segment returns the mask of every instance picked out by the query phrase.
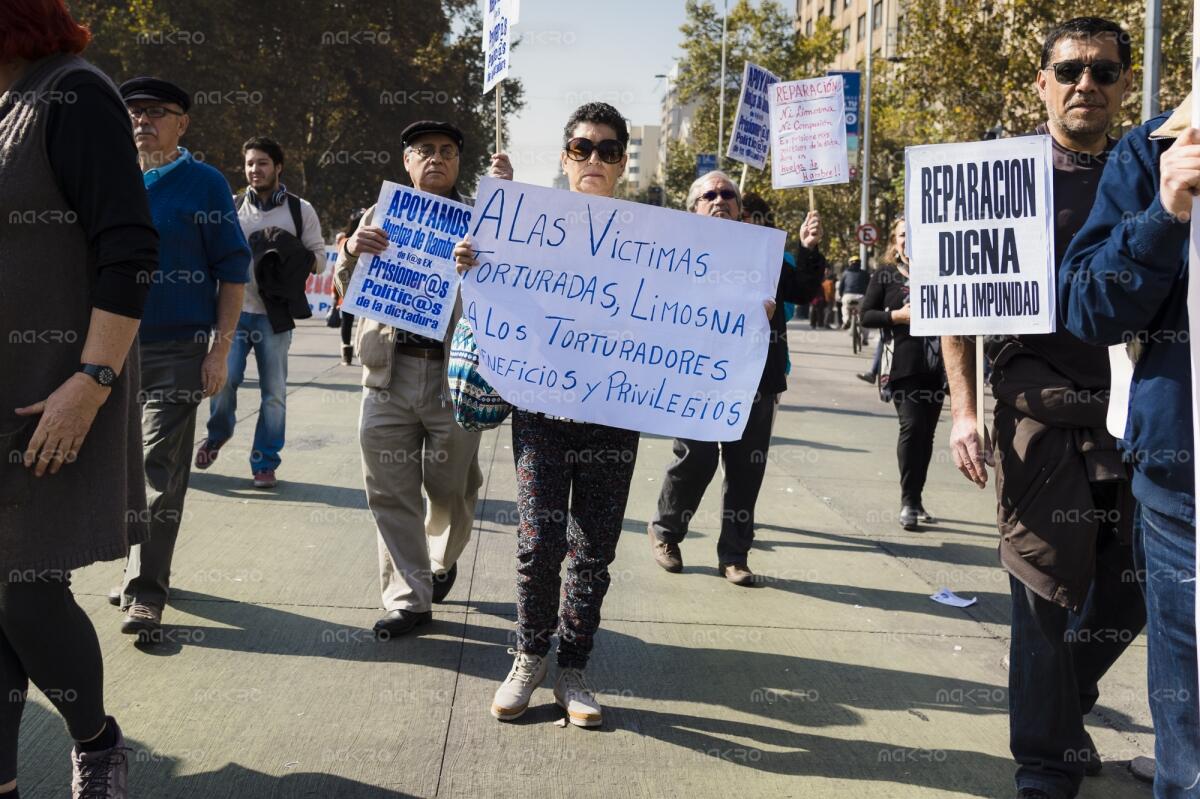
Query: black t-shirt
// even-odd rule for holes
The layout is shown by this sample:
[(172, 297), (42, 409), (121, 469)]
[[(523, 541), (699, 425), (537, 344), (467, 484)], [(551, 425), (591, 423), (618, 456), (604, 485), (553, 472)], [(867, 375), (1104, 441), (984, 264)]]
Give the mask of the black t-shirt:
[[(1074, 152), (1053, 140), (1053, 184), (1055, 213), (1054, 234), (1056, 279), (1068, 246), (1087, 220), (1094, 202), (1099, 182), (1108, 156), (1117, 141), (1110, 139), (1103, 153), (1096, 155)], [(1066, 330), (1060, 318), (1053, 334), (1010, 336), (1004, 341), (1017, 342), (1025, 349), (1043, 358), (1056, 370), (1082, 389), (1105, 390), (1111, 384), (1107, 349), (1085, 343)], [(1048, 134), (1048, 126), (1044, 124), (1037, 128), (1036, 134)], [(989, 354), (994, 355), (1003, 344), (989, 345)]]
[(91, 295), (94, 307), (131, 318), (140, 318), (154, 271), (158, 268), (158, 234), (154, 225), (132, 135), (131, 121), (119, 99), (99, 77), (84, 70), (64, 76), (57, 88), (63, 99), (50, 106), (46, 132), (47, 154), (61, 192), (76, 214), (87, 238), (97, 278)]

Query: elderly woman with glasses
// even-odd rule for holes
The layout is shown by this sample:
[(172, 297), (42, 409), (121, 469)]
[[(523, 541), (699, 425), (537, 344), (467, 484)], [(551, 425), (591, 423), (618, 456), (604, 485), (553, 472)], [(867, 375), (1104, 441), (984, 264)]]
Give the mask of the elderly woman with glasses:
[[(601, 725), (601, 708), (583, 675), (600, 621), (601, 606), (611, 581), (608, 567), (615, 557), (636, 457), (638, 432), (531, 412), (517, 408), (512, 415), (512, 433), (518, 485), (518, 629), (514, 665), (494, 696), (491, 712), (498, 720), (511, 721), (524, 714), (534, 690), (545, 679), (552, 634), (558, 633), (557, 660), (559, 671), (554, 690), (556, 702), (566, 710), (570, 723), (588, 728)], [(572, 191), (611, 198), (627, 163), (628, 128), (621, 114), (609, 104), (591, 103), (579, 107), (567, 121), (560, 160)], [(460, 272), (477, 264), (468, 238), (454, 250)], [(570, 555), (560, 608), (560, 568), (569, 551)]]
[[(653, 558), (668, 573), (680, 573), (683, 567), (680, 545), (721, 460), (725, 463), (720, 530), (717, 546), (717, 572), (735, 586), (752, 586), (756, 578), (746, 562), (754, 539), (754, 510), (765, 472), (774, 412), (779, 396), (786, 388), (787, 357), (786, 322), (782, 309), (773, 310), (784, 302), (806, 303), (820, 291), (820, 279), (828, 265), (817, 248), (821, 238), (820, 216), (810, 211), (801, 227), (795, 268), (781, 262), (775, 302), (769, 303), (770, 333), (767, 358), (742, 436), (735, 441), (717, 442), (678, 438), (672, 443), (675, 458), (666, 471), (654, 516), (647, 526)], [(687, 197), (687, 207), (696, 214), (774, 227), (774, 219), (768, 204), (758, 195), (741, 196), (731, 177), (715, 170), (694, 181)]]

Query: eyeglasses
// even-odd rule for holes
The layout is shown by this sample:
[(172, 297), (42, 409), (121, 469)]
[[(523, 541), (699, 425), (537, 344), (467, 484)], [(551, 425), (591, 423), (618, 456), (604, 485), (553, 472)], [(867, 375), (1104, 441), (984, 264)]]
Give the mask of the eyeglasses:
[(130, 118), (135, 121), (143, 115), (151, 119), (161, 119), (168, 115), (182, 116), (184, 112), (180, 112), (161, 106), (149, 106), (140, 108), (127, 108), (127, 112)]
[(620, 162), (624, 154), (625, 148), (618, 139), (607, 139), (596, 143), (589, 139), (582, 137), (577, 137), (568, 141), (564, 147), (565, 152), (570, 159), (576, 161), (585, 161), (589, 160), (593, 152), (597, 153), (601, 161), (608, 164), (615, 164)]
[(423, 145), (409, 146), (409, 151), (415, 154), (422, 160), (429, 160), (436, 154), (444, 161), (453, 161), (458, 157), (459, 153), (457, 147), (453, 145), (444, 145), (438, 148), (430, 144), (421, 144)]
[(737, 193), (731, 189), (723, 189), (719, 190), (710, 190), (700, 195), (700, 198), (710, 203), (714, 201), (719, 197), (724, 200), (728, 201), (737, 199)]
[(1077, 59), (1058, 62), (1053, 64), (1046, 68), (1052, 70), (1058, 83), (1065, 85), (1072, 85), (1078, 83), (1085, 70), (1089, 71), (1094, 81), (1099, 85), (1106, 86), (1115, 84), (1120, 78), (1124, 71), (1124, 67), (1120, 62), (1107, 60), (1100, 60), (1089, 63)]

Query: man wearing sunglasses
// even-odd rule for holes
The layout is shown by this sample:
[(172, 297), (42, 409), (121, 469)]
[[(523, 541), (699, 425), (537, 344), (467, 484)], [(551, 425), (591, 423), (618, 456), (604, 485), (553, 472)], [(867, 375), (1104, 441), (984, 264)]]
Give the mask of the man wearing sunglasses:
[[(1018, 766), (1015, 779), (1019, 798), (1062, 799), (1076, 796), (1084, 775), (1098, 773), (1102, 764), (1082, 720), (1099, 698), (1098, 682), (1146, 624), (1145, 605), (1132, 575), (1132, 495), (1128, 469), (1105, 425), (1110, 377), (1107, 349), (1081, 340), (1060, 325), (1054, 334), (1012, 336), (988, 342), (995, 402), (993, 452), (984, 452), (976, 432), (973, 344), (963, 337), (943, 337), (943, 348), (952, 404), (951, 445), (956, 467), (981, 488), (987, 484), (987, 464), (996, 468), (1001, 563), (1008, 570), (1012, 603), (1009, 677), (1010, 747)], [(1051, 31), (1044, 43), (1035, 85), (1049, 117), (1036, 131), (1053, 139), (1055, 256), (1060, 271), (1069, 245), (1089, 216), (1114, 140), (1108, 135), (1132, 82), (1130, 38), (1117, 24), (1097, 17), (1074, 18)]]
[[(153, 640), (160, 627), (162, 611), (168, 599), (171, 565), (188, 483), (197, 411), (202, 398), (214, 396), (226, 382), (226, 362), (249, 275), (250, 251), (235, 214), (229, 184), (219, 171), (196, 160), (179, 142), (189, 126), (190, 95), (172, 82), (144, 76), (125, 82), (119, 89), (129, 113), (149, 203), (160, 240), (160, 270), (154, 275), (139, 330), (143, 437), (150, 540), (130, 550), (123, 588), (111, 590), (108, 601), (128, 609), (121, 631)], [(108, 197), (110, 203), (120, 203), (120, 197)]]
[[(800, 230), (797, 267), (782, 264), (775, 300), (766, 300), (771, 335), (763, 371), (741, 439), (721, 443), (678, 438), (673, 441), (674, 461), (668, 466), (653, 517), (647, 526), (653, 559), (665, 572), (680, 573), (683, 567), (680, 546), (706, 490), (723, 459), (724, 471), (720, 532), (717, 547), (717, 573), (735, 586), (750, 587), (756, 582), (747, 562), (754, 538), (754, 509), (764, 476), (776, 401), (786, 387), (787, 356), (786, 321), (780, 303), (806, 304), (821, 290), (820, 281), (828, 266), (818, 248), (822, 235), (818, 213), (810, 210)], [(745, 205), (735, 183), (724, 172), (710, 172), (694, 181), (687, 198), (688, 209), (697, 214), (774, 227), (773, 217), (767, 203), (755, 195), (747, 195)], [(762, 289), (750, 284), (745, 291)]]
[[(451, 337), (462, 310), (457, 302), (444, 340), (435, 340), (363, 318), (358, 321), (356, 348), (362, 362), (364, 391), (359, 430), (367, 501), (377, 526), (383, 615), (373, 627), (380, 640), (408, 633), (432, 620), (431, 603), (443, 602), (457, 576), (457, 560), (469, 540), (482, 474), (476, 459), (481, 433), (466, 431), (455, 422), (446, 376)], [(451, 123), (425, 120), (408, 125), (400, 134), (405, 168), (415, 189), (470, 204), (456, 189), (465, 136)], [(358, 263), (386, 250), (387, 234), (373, 219), (374, 206), (366, 209), (355, 232), (343, 242), (335, 270), (335, 283), (344, 296)], [(511, 180), (513, 170), (506, 154), (493, 154), (488, 175)], [(428, 497), (427, 510), (422, 499), (422, 487)]]

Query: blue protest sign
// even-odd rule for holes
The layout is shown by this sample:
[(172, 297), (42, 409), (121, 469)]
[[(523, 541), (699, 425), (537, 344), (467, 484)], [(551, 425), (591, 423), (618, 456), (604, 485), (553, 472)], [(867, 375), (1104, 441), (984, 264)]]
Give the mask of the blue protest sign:
[(472, 211), (467, 205), (391, 182), (384, 182), (371, 222), (386, 231), (390, 243), (383, 253), (360, 258), (347, 290), (343, 308), (356, 316), (362, 316), (390, 326), (440, 340), (445, 337), (455, 302), (459, 280), (453, 260), (452, 249), (468, 232)]
[(717, 162), (718, 158), (716, 154), (701, 153), (696, 155), (696, 173), (698, 177), (717, 169)]
[(742, 90), (734, 119), (734, 124), (727, 151), (727, 157), (750, 165), (760, 170), (764, 168), (770, 144), (769, 86), (778, 81), (778, 77), (764, 68), (747, 61), (744, 68)]

